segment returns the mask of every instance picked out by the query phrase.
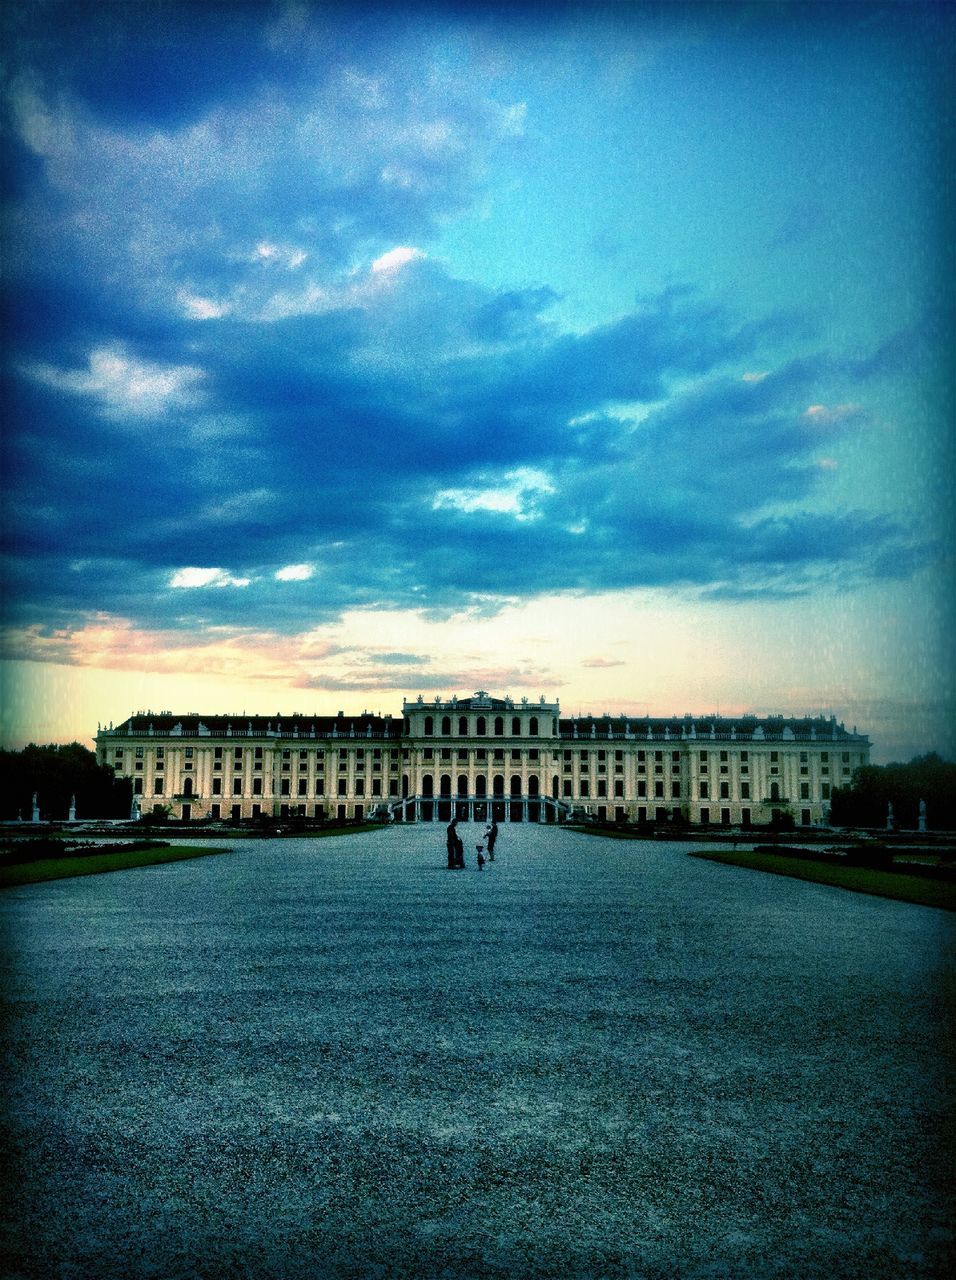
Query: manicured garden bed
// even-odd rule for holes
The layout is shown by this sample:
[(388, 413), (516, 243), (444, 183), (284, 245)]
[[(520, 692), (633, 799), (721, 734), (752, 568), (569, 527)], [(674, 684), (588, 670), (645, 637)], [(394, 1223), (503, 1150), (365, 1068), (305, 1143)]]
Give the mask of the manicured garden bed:
[(8, 852), (0, 868), (0, 888), (9, 888), (31, 883), (116, 871), (195, 858), (230, 851), (219, 847), (139, 843), (127, 847), (69, 853), (65, 851), (63, 856), (32, 857), (23, 861), (10, 861), (18, 854)]
[(927, 879), (901, 871), (880, 869), (856, 865), (847, 865), (800, 856), (792, 856), (752, 851), (728, 851), (724, 849), (693, 850), (689, 856), (723, 864), (758, 870), (919, 905), (930, 906), (952, 911), (956, 910), (956, 883)]

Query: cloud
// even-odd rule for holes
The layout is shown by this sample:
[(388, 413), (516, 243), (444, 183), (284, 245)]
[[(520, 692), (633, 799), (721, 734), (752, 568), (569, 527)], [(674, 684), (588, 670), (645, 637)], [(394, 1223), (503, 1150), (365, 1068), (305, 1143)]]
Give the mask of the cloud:
[(306, 564), (291, 564), (277, 570), (274, 576), (277, 581), (306, 581), (312, 577), (315, 571), (312, 565)]
[[(528, 147), (534, 125), (498, 73), (456, 74), (396, 18), (354, 44), (349, 20), (317, 22), (286, 9), (267, 24), (225, 24), (214, 52), (199, 17), (185, 19), (183, 37), (147, 16), (138, 37), (123, 17), (112, 36), (101, 20), (78, 24), (75, 47), (25, 43), (9, 93), (12, 184), (6, 512), (2, 587), (22, 645), (80, 632), (105, 603), (133, 627), (159, 634), (254, 627), (282, 635), (307, 634), (351, 609), (419, 609), (433, 616), (473, 607), (488, 615), (504, 600), (651, 586), (721, 595), (841, 589), (911, 570), (935, 553), (915, 514), (911, 525), (854, 504), (820, 514), (831, 461), (866, 421), (873, 382), (919, 363), (938, 338), (929, 320), (850, 353), (811, 340), (806, 319), (782, 313), (737, 315), (732, 299), (678, 285), (639, 294), (632, 308), (603, 323), (570, 330), (557, 319), (559, 292), (542, 279), (500, 289), (457, 277), (432, 248), (448, 220), (482, 200), (494, 157)], [(98, 80), (110, 58), (118, 68), (114, 85)], [(398, 680), (401, 664), (369, 657)]]
[(169, 586), (173, 588), (184, 589), (236, 587), (246, 587), (250, 585), (251, 578), (237, 578), (218, 568), (185, 567), (178, 570), (170, 577)]

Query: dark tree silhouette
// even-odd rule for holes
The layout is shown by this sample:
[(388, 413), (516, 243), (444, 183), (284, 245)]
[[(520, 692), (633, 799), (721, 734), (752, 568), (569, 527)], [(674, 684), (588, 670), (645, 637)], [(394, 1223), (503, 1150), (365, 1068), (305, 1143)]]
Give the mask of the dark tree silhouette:
[(849, 787), (834, 789), (831, 805), (831, 822), (840, 826), (885, 827), (888, 803), (892, 803), (895, 821), (902, 828), (917, 829), (920, 799), (927, 805), (927, 828), (931, 830), (951, 830), (956, 828), (956, 764), (943, 760), (936, 752), (915, 758), (907, 764), (893, 763), (883, 766), (866, 766), (857, 770)]
[(20, 751), (0, 750), (0, 817), (9, 821), (19, 816), (30, 819), (33, 794), (37, 794), (41, 817), (45, 820), (65, 820), (68, 816), (71, 795), (76, 797), (76, 815), (78, 819), (129, 817), (133, 787), (127, 778), (116, 779), (111, 766), (98, 763), (94, 752), (75, 742), (68, 745), (29, 745)]

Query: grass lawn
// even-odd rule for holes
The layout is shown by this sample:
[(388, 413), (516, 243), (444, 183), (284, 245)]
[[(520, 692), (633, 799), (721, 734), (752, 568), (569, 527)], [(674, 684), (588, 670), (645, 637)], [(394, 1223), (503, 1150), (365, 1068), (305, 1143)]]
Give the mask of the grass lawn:
[(956, 884), (923, 878), (905, 873), (829, 864), (782, 856), (743, 851), (703, 850), (692, 852), (689, 856), (728, 865), (763, 871), (915, 904), (956, 911)]
[(183, 845), (170, 845), (150, 849), (124, 850), (59, 858), (45, 858), (0, 867), (0, 888), (9, 888), (32, 883), (120, 870), (189, 859), (228, 852), (228, 849)]

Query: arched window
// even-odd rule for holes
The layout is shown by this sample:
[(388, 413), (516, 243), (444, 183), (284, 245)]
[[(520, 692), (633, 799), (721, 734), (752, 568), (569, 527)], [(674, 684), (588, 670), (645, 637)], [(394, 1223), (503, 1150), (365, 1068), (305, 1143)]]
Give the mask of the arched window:
[(559, 777), (554, 774), (552, 781), (552, 795), (556, 800), (559, 796)]
[(475, 784), (476, 786), (476, 796), (481, 797), (485, 797), (487, 794), (487, 781), (486, 776), (481, 774), (476, 776)]
[(450, 717), (446, 716), (442, 718), (441, 725), (441, 734), (448, 737), (451, 733), (451, 721)]
[(771, 788), (770, 799), (774, 801), (779, 801), (780, 797), (779, 788), (779, 784), (776, 782), (771, 782)]
[(441, 775), (440, 782), (440, 793), (442, 797), (449, 797), (451, 794), (451, 775)]
[(430, 797), (434, 795), (433, 786), (433, 775), (427, 774), (422, 776), (422, 795), (426, 797)]
[(466, 716), (460, 716), (459, 721), (458, 730), (459, 736), (468, 736), (468, 721)]
[(432, 716), (426, 716), (424, 722), (424, 734), (430, 736), (434, 735), (434, 721)]
[(520, 736), (521, 730), (520, 717), (512, 717), (512, 723), (511, 732), (513, 736)]
[(193, 781), (192, 777), (186, 777), (184, 781), (182, 794), (186, 796), (193, 796)]
[(528, 795), (535, 798), (539, 796), (539, 779), (537, 775), (531, 775), (528, 780)]
[(503, 775), (494, 775), (493, 780), (493, 795), (496, 797), (503, 797), (505, 793), (505, 780)]
[(486, 720), (484, 716), (479, 716), (476, 725), (476, 734), (479, 736), (486, 736)]
[(529, 724), (529, 731), (530, 735), (535, 736), (538, 734), (538, 719), (535, 717), (531, 717)]
[(494, 736), (503, 736), (504, 732), (504, 724), (503, 717), (499, 716), (495, 718), (494, 725)]
[(512, 775), (511, 780), (510, 787), (511, 797), (520, 797), (522, 793), (522, 780), (520, 775)]
[(468, 779), (467, 775), (459, 775), (457, 782), (457, 793), (459, 797), (467, 797), (469, 793)]

